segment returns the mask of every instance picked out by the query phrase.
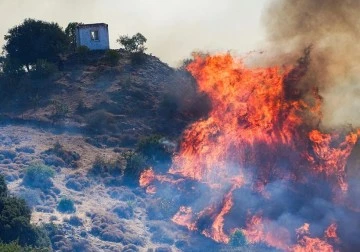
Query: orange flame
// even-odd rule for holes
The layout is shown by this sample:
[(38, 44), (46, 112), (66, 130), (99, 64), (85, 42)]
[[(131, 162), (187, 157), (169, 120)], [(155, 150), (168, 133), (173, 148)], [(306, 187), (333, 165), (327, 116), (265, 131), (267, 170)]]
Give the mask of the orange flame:
[[(153, 181), (176, 183), (171, 176), (191, 179), (208, 185), (210, 189), (224, 194), (221, 207), (208, 207), (195, 214), (191, 208), (183, 206), (172, 219), (175, 223), (197, 231), (196, 223), (201, 217), (208, 216), (212, 222), (202, 233), (218, 242), (229, 242), (229, 232), (224, 223), (234, 204), (233, 197), (235, 191), (246, 184), (269, 200), (270, 196), (264, 189), (266, 184), (274, 180), (290, 180), (307, 184), (309, 175), (323, 177), (345, 193), (348, 188), (345, 171), (347, 160), (354, 146), (357, 142), (360, 131), (346, 135), (338, 133), (321, 133), (316, 126), (321, 120), (321, 98), (317, 89), (303, 90), (297, 86), (306, 68), (300, 65), (292, 68), (269, 67), (265, 68), (247, 68), (242, 61), (238, 60), (228, 54), (196, 58), (188, 67), (189, 72), (196, 78), (200, 91), (208, 95), (212, 103), (212, 109), (208, 117), (194, 123), (184, 132), (179, 153), (173, 158), (173, 164), (168, 175), (156, 175), (152, 172), (148, 171), (141, 175), (140, 182), (145, 188)], [(243, 231), (250, 243), (264, 242), (279, 249), (294, 251), (332, 251), (332, 246), (317, 238), (309, 238), (309, 226), (305, 225), (299, 231), (299, 245), (291, 246), (290, 231), (258, 216), (253, 216)], [(333, 226), (328, 232), (328, 238), (333, 234)], [(286, 161), (284, 166), (279, 160)]]

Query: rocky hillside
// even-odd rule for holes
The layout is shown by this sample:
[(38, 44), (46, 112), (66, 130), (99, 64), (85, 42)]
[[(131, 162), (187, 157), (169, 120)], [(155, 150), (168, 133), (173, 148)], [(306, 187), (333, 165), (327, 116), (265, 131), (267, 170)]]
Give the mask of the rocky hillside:
[[(1, 90), (0, 125), (0, 171), (5, 177), (11, 194), (24, 198), (32, 210), (32, 223), (46, 228), (54, 251), (201, 251), (205, 249), (218, 251), (220, 247), (207, 239), (178, 227), (169, 220), (175, 211), (172, 195), (159, 199), (145, 193), (137, 184), (139, 170), (144, 169), (149, 165), (156, 167), (165, 166), (162, 157), (170, 157), (174, 149), (165, 151), (159, 141), (170, 143), (173, 149), (176, 145), (176, 140), (187, 125), (194, 120), (206, 115), (209, 105), (205, 97), (197, 93), (192, 77), (185, 72), (172, 69), (155, 57), (146, 55), (141, 64), (132, 62), (131, 55), (119, 50), (120, 58), (118, 64), (110, 64), (103, 52), (93, 52), (85, 57), (78, 55), (70, 55), (63, 61), (63, 70), (55, 73), (46, 78), (34, 78), (30, 76), (23, 76), (16, 85), (8, 90)], [(148, 138), (157, 140), (148, 142), (139, 149), (139, 140)], [(149, 152), (144, 146), (155, 148), (157, 152)]]

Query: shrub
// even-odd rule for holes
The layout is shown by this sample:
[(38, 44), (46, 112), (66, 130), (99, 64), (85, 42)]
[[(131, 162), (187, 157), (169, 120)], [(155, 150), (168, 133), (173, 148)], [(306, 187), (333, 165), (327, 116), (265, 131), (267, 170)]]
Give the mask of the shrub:
[(167, 150), (165, 146), (162, 142), (162, 137), (158, 135), (153, 135), (148, 137), (141, 139), (137, 145), (137, 152), (138, 152), (144, 156), (151, 164), (151, 165), (155, 165), (161, 163), (165, 163), (170, 164), (171, 162), (171, 153)]
[(65, 103), (61, 102), (57, 100), (53, 100), (52, 103), (52, 109), (53, 107), (52, 116), (55, 118), (61, 118), (66, 116), (70, 111), (70, 110), (69, 106)]
[(62, 159), (65, 163), (67, 165), (73, 168), (76, 168), (77, 166), (76, 160), (77, 162), (80, 158), (80, 156), (77, 152), (73, 151), (69, 151), (64, 148), (59, 142), (56, 142), (53, 147), (44, 152), (47, 154), (52, 154)]
[(91, 173), (98, 175), (100, 174), (104, 174), (108, 173), (112, 175), (121, 175), (122, 171), (122, 163), (120, 159), (119, 158), (113, 159), (108, 160), (101, 156), (98, 156), (96, 157), (91, 170)]
[(108, 50), (107, 52), (106, 50), (105, 57), (105, 61), (109, 63), (110, 65), (115, 66), (118, 62), (120, 58), (120, 57), (119, 53), (115, 50)]
[(237, 230), (231, 235), (229, 244), (234, 247), (241, 247), (246, 245), (247, 243), (246, 239), (242, 231), (241, 230)]
[(58, 211), (64, 213), (72, 213), (76, 211), (75, 205), (73, 201), (74, 200), (72, 200), (68, 198), (62, 198), (59, 202), (57, 208)]
[(46, 189), (52, 186), (53, 184), (51, 180), (55, 175), (55, 171), (52, 168), (41, 163), (34, 163), (27, 168), (25, 172), (25, 175), (23, 179), (24, 184), (25, 184), (31, 187), (37, 188)]
[(73, 226), (82, 226), (83, 224), (82, 220), (77, 216), (71, 216), (68, 221), (68, 223), (72, 225)]
[(146, 158), (142, 155), (133, 151), (128, 151), (121, 154), (126, 163), (124, 171), (124, 176), (128, 178), (133, 178), (137, 183), (141, 173), (147, 168)]
[(57, 66), (53, 63), (51, 63), (46, 60), (42, 59), (38, 59), (36, 63), (34, 68), (32, 69), (30, 73), (32, 78), (35, 79), (43, 79), (48, 77), (52, 75), (58, 71)]
[(81, 61), (84, 61), (88, 55), (90, 51), (90, 49), (86, 46), (80, 46), (78, 47), (77, 47), (76, 51)]
[(103, 109), (101, 110), (97, 110), (87, 114), (85, 117), (85, 120), (87, 124), (87, 129), (92, 132), (97, 133), (102, 133), (104, 132), (108, 129), (113, 129), (115, 124), (115, 120), (112, 114)]

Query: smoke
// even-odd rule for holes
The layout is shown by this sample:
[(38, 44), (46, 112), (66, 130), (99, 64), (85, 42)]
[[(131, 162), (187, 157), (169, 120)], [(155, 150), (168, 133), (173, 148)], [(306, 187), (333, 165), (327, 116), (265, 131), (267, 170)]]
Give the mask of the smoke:
[(357, 16), (360, 12), (360, 1), (356, 0), (324, 0), (320, 1), (308, 0), (272, 0), (269, 5), (263, 17), (270, 48), (274, 49), (280, 64), (293, 62), (299, 55), (292, 52), (300, 53), (308, 46), (312, 45), (311, 65), (306, 77), (302, 83), (303, 86), (319, 86), (321, 94), (324, 98), (323, 111), (323, 126), (332, 128), (348, 124), (355, 126), (360, 126), (360, 118), (355, 116), (359, 110), (360, 106), (360, 47), (356, 46), (360, 38), (360, 20)]

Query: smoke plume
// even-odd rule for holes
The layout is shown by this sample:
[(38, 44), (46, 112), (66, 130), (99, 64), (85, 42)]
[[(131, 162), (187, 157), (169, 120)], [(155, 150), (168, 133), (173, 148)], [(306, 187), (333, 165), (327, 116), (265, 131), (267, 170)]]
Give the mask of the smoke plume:
[[(324, 0), (320, 1), (308, 0), (272, 0), (263, 17), (271, 48), (275, 48), (277, 59), (284, 63), (292, 61), (299, 56), (292, 52), (302, 52), (305, 47), (312, 46), (311, 63), (307, 76), (302, 83), (305, 88), (309, 86), (319, 86), (321, 94), (324, 98), (323, 111), (323, 126), (333, 128), (345, 124), (360, 125), (360, 118), (356, 116), (360, 108), (360, 47), (356, 46), (360, 38), (360, 0)], [(279, 53), (283, 57), (278, 57)]]

